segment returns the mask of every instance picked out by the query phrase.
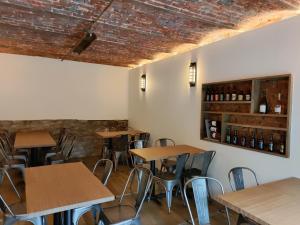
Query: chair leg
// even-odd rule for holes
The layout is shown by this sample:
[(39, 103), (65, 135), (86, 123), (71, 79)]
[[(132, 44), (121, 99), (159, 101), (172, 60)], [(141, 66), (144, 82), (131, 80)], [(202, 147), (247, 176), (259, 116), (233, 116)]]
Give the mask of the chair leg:
[(168, 210), (169, 214), (170, 212), (172, 200), (172, 191), (171, 190), (167, 190), (166, 193), (166, 198)]
[(181, 195), (183, 202), (184, 206), (186, 206), (186, 204), (183, 192), (183, 188), (181, 182), (178, 183), (180, 184), (178, 184)]
[(114, 152), (114, 159), (115, 169), (115, 173), (117, 170), (118, 163), (121, 153), (122, 152)]

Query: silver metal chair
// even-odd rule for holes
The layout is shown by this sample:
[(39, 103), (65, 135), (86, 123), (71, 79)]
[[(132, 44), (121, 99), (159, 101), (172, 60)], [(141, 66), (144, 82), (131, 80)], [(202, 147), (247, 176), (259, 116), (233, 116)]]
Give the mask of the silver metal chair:
[(211, 163), (214, 157), (215, 157), (216, 151), (206, 151), (206, 152), (196, 155), (192, 158), (192, 162), (191, 163), (190, 168), (186, 169), (184, 173), (184, 178), (188, 180), (194, 177), (199, 176), (206, 177), (209, 166)]
[[(175, 174), (167, 172), (168, 173), (162, 173), (157, 176), (153, 176), (153, 182), (157, 183), (164, 187), (166, 194), (166, 198), (169, 214), (171, 207), (173, 190), (175, 186), (179, 186), (180, 192), (182, 198), (184, 202), (183, 189), (181, 181), (181, 180), (184, 168), (187, 160), (188, 160), (189, 154), (187, 153), (188, 154), (183, 154), (178, 156), (176, 162), (176, 170)], [(149, 192), (152, 193), (152, 191)]]
[(0, 161), (2, 165), (1, 167), (2, 167), (6, 169), (14, 168), (19, 170), (23, 173), (22, 174), (24, 178), (25, 168), (26, 166), (23, 160), (12, 159), (8, 156), (7, 155), (4, 149), (4, 147), (2, 143), (0, 141)]
[[(161, 160), (161, 167), (160, 171), (162, 172), (164, 168), (165, 169), (170, 172), (175, 169), (176, 163), (176, 158), (174, 157), (168, 157), (170, 158)], [(169, 138), (160, 138), (155, 141), (155, 146), (164, 147), (171, 146), (175, 146), (175, 141)]]
[(139, 140), (143, 140), (144, 144), (142, 145), (145, 147), (147, 147), (149, 142), (150, 137), (150, 133), (148, 133), (144, 132), (146, 133), (141, 133), (139, 136)]
[(28, 165), (28, 153), (25, 152), (21, 153), (22, 152), (13, 154), (13, 149), (9, 140), (9, 139), (6, 134), (0, 134), (0, 141), (7, 157), (8, 158), (11, 160), (15, 160), (14, 159), (18, 160), (23, 161), (25, 165)]
[(26, 205), (23, 203), (18, 203), (10, 205), (7, 204), (3, 198), (3, 197), (0, 193), (0, 207), (4, 214), (4, 221), (3, 225), (12, 225), (20, 221), (26, 221), (30, 222), (35, 225), (44, 225), (46, 224), (46, 220), (42, 217), (33, 217), (29, 215), (26, 214)]
[(16, 187), (16, 186), (8, 172), (6, 168), (0, 168), (0, 175), (1, 185), (5, 176), (6, 176), (15, 193), (16, 193), (19, 199), (21, 199), (21, 196), (19, 192)]
[[(102, 167), (101, 169), (103, 169), (102, 175), (100, 179), (102, 183), (106, 186), (111, 175), (113, 168), (113, 163), (111, 160), (107, 159), (101, 159), (97, 161), (94, 167), (92, 172), (96, 175), (95, 173), (96, 173), (97, 168)], [(72, 219), (73, 225), (78, 225), (80, 217), (88, 212), (92, 212), (94, 217), (95, 222), (97, 222), (97, 216), (100, 212), (102, 209), (100, 205), (93, 205), (91, 206), (83, 207), (72, 210)]]
[(121, 137), (117, 138), (113, 138), (112, 141), (112, 150), (114, 165), (115, 169), (115, 173), (117, 171), (117, 167), (118, 165), (119, 159), (121, 156), (125, 157), (125, 161), (129, 167), (128, 161), (129, 137), (129, 135), (121, 135)]
[[(144, 141), (142, 140), (134, 140), (136, 141), (131, 141), (129, 145), (130, 149), (140, 149), (144, 148)], [(137, 156), (130, 154), (131, 160), (132, 165), (135, 166), (142, 165), (144, 162), (144, 160)]]
[[(44, 217), (33, 217), (27, 214), (26, 213), (26, 204), (23, 202), (18, 202), (10, 205), (6, 203), (4, 199), (2, 194), (0, 194), (0, 207), (4, 215), (4, 221), (3, 225), (12, 225), (19, 221), (28, 221), (35, 225), (45, 225), (46, 221)], [(0, 172), (1, 176), (5, 176), (8, 178), (9, 182), (13, 188), (19, 199), (21, 200), (21, 197), (12, 179), (6, 169), (2, 168), (1, 168)]]
[[(187, 195), (187, 189), (189, 185), (192, 185), (197, 215), (198, 219), (198, 223), (196, 224), (202, 225), (211, 224), (209, 213), (208, 202), (209, 193), (208, 186), (208, 182), (211, 182), (218, 186), (218, 190), (219, 189), (221, 193), (219, 194), (224, 194), (224, 189), (221, 183), (221, 182), (216, 179), (208, 177), (196, 177), (187, 181), (184, 187), (184, 196), (188, 209), (191, 220), (192, 225), (196, 225), (191, 209)], [(230, 225), (230, 220), (228, 210), (225, 206), (225, 212), (227, 217), (227, 221), (228, 225)]]
[[(245, 172), (248, 172), (249, 175), (252, 176), (252, 177), (254, 181), (254, 185), (258, 186), (259, 184), (256, 174), (253, 170), (247, 167), (235, 167), (230, 170), (228, 174), (228, 179), (232, 190), (235, 191), (239, 191), (245, 189), (246, 185), (245, 184), (244, 176)], [(245, 217), (240, 214), (239, 215), (237, 225), (244, 224), (256, 224), (256, 223)]]
[(70, 159), (71, 157), (71, 155), (75, 145), (76, 137), (75, 135), (69, 135), (64, 145), (62, 150), (54, 155), (49, 156), (46, 156), (46, 160), (48, 164), (56, 164), (63, 163)]
[[(117, 225), (141, 225), (140, 216), (140, 212), (142, 208), (147, 192), (148, 193), (153, 177), (152, 173), (149, 169), (141, 167), (134, 167), (131, 171), (126, 183), (120, 199), (118, 204), (115, 206), (104, 208), (103, 209), (100, 214), (100, 218), (99, 225), (108, 225), (112, 224)], [(140, 185), (136, 196), (135, 197), (135, 205), (127, 205), (122, 203), (126, 191), (130, 182), (133, 177), (138, 177)], [(141, 174), (141, 176), (134, 176), (137, 174)]]

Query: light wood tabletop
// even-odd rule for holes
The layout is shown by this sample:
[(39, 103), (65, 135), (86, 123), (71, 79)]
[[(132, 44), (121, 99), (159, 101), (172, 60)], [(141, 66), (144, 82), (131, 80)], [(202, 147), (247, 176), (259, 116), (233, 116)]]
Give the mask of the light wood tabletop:
[(81, 162), (74, 163), (69, 163), (45, 166), (28, 168), (25, 169), (25, 181), (26, 205), (27, 213), (33, 216), (38, 216), (51, 214), (89, 205), (99, 204), (105, 202), (112, 201), (116, 198), (107, 187), (103, 185), (97, 177)]
[(175, 145), (177, 146), (159, 147), (154, 147), (138, 149), (131, 149), (130, 152), (146, 161), (150, 161), (164, 159), (171, 157), (177, 156), (186, 153), (192, 154), (190, 155), (199, 154), (205, 152), (205, 150), (194, 147), (187, 145)]
[(102, 137), (103, 138), (111, 138), (118, 137), (122, 135), (129, 135), (134, 136), (139, 134), (144, 133), (144, 131), (136, 130), (127, 130), (125, 131), (100, 131), (96, 132), (97, 135)]
[(266, 184), (236, 192), (226, 193), (225, 195), (214, 197), (215, 200), (227, 207), (245, 216), (262, 225), (299, 225), (300, 221), (300, 179), (296, 178), (290, 178)]
[(27, 132), (17, 132), (16, 135), (15, 139), (14, 146), (15, 149), (22, 148), (32, 148), (47, 147), (51, 147), (56, 146), (56, 142), (55, 141), (52, 137), (48, 131), (29, 131)]

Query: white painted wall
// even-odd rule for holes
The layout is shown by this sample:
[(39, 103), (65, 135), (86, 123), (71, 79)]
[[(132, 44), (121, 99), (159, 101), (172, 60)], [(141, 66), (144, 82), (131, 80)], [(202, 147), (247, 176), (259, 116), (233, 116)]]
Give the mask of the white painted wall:
[[(175, 139), (177, 144), (183, 143), (217, 151), (217, 155), (209, 171), (209, 175), (220, 179), (228, 189), (227, 174), (230, 168), (237, 166), (247, 166), (252, 168), (257, 172), (260, 182), (265, 182), (286, 177), (295, 176), (300, 177), (300, 137), (300, 117), (300, 34), (300, 16), (258, 30), (242, 34), (238, 36), (199, 48), (193, 51), (147, 65), (142, 68), (133, 69), (129, 73), (129, 116), (130, 126), (151, 132), (152, 140), (161, 137), (169, 137)], [(262, 154), (203, 141), (200, 140), (201, 83), (270, 75), (291, 73), (293, 82), (292, 99), (291, 154), (289, 159)], [(188, 67), (191, 60), (197, 60), (198, 70), (198, 82), (196, 88), (190, 88), (188, 84)], [(143, 94), (139, 88), (139, 77), (143, 72), (147, 72), (147, 90)]]
[(63, 61), (45, 58), (24, 56), (5, 54), (0, 54), (0, 101), (1, 105), (0, 116), (0, 120), (60, 119), (86, 119), (90, 120), (121, 119), (128, 119), (128, 69), (120, 67), (108, 66), (77, 62), (67, 61)]

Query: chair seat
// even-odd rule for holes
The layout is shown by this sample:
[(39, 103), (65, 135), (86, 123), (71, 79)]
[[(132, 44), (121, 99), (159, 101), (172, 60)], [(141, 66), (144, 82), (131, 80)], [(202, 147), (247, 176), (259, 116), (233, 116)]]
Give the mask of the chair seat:
[(184, 177), (187, 178), (192, 178), (197, 176), (201, 176), (202, 175), (202, 171), (200, 169), (194, 168), (190, 168), (192, 169), (189, 169), (185, 171), (184, 172)]
[(57, 154), (53, 155), (49, 157), (47, 157), (47, 161), (50, 163), (63, 163), (64, 161), (64, 156), (61, 154)]
[(176, 178), (174, 173), (171, 173), (168, 172), (159, 174), (158, 175), (153, 177), (153, 179), (160, 180), (175, 180)]
[(102, 213), (104, 217), (104, 220), (109, 222), (111, 224), (122, 222), (129, 220), (129, 221), (135, 218), (136, 213), (136, 209), (134, 207), (127, 205), (116, 205), (118, 206), (113, 206), (108, 208), (104, 208)]

